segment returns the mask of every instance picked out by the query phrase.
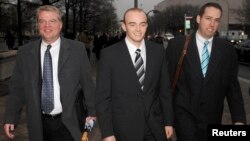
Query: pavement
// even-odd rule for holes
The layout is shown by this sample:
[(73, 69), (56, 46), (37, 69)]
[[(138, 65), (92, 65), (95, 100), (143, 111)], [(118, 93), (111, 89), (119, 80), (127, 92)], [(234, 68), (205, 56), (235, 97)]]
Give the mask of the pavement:
[(0, 41), (0, 52), (3, 51), (8, 51), (8, 47), (5, 43)]
[[(5, 108), (5, 101), (8, 96), (8, 87), (9, 79), (5, 79), (7, 80), (0, 81), (0, 141), (10, 141), (10, 140), (6, 138), (3, 132), (3, 116)], [(239, 77), (239, 80), (243, 96), (246, 110), (247, 114), (247, 123), (250, 124), (250, 96), (249, 92), (250, 84), (250, 80), (249, 80)], [(21, 118), (18, 126), (15, 132), (15, 138), (11, 141), (28, 141), (28, 137), (26, 125), (26, 116), (24, 112), (22, 112)], [(94, 128), (89, 134), (89, 141), (101, 141), (101, 134), (98, 126), (98, 122), (97, 122)], [(227, 105), (227, 103), (225, 100), (225, 105), (223, 117), (223, 124), (232, 124), (231, 120), (230, 113), (229, 109)], [(93, 79), (95, 80), (95, 76), (96, 76), (95, 72), (97, 64), (94, 57), (93, 53), (91, 56), (91, 63), (93, 71), (92, 72)], [(1, 50), (1, 42), (0, 44), (0, 52)]]

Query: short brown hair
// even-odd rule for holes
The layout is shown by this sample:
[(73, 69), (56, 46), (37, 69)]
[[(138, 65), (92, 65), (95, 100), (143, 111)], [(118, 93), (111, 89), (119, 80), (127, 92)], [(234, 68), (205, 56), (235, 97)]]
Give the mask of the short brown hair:
[(125, 17), (128, 12), (132, 11), (143, 12), (146, 16), (147, 17), (146, 13), (141, 9), (139, 8), (129, 8), (131, 9), (127, 9), (123, 16), (123, 21), (125, 24)]
[(222, 11), (223, 11), (221, 6), (217, 3), (213, 2), (209, 2), (205, 4), (200, 8), (198, 15), (202, 17), (204, 13), (206, 8), (209, 7), (213, 7), (220, 10), (221, 11), (221, 15), (222, 15)]

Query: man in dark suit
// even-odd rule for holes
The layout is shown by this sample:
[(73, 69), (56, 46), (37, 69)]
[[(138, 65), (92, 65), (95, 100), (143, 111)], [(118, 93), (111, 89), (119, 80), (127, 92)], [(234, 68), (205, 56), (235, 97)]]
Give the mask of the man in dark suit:
[(104, 141), (165, 141), (173, 135), (173, 121), (171, 92), (169, 88), (169, 81), (164, 49), (163, 47), (154, 43), (145, 41), (144, 38), (147, 27), (147, 16), (141, 9), (135, 8), (131, 8), (126, 11), (124, 15), (124, 21), (122, 25), (123, 30), (126, 31), (126, 38), (120, 42), (102, 50), (97, 78), (96, 101), (96, 105), (97, 115), (102, 135)]
[[(196, 19), (198, 26), (198, 30), (192, 34), (187, 53), (184, 59), (180, 76), (174, 94), (174, 99), (175, 127), (177, 138), (178, 141), (207, 141), (206, 130), (208, 124), (221, 124), (225, 96), (228, 102), (231, 113), (233, 124), (244, 124), (246, 121), (243, 99), (237, 76), (238, 72), (238, 65), (236, 53), (232, 45), (225, 41), (214, 36), (218, 28), (221, 19), (222, 9), (220, 5), (216, 3), (208, 3), (202, 6)], [(182, 50), (184, 46), (185, 38), (184, 36), (171, 40), (167, 48), (167, 60), (170, 77), (174, 76), (175, 70)]]
[(90, 73), (90, 65), (86, 53), (86, 51), (83, 44), (77, 41), (66, 39), (60, 36), (62, 25), (62, 14), (60, 10), (54, 6), (45, 5), (37, 9), (37, 20), (40, 34), (42, 38), (38, 41), (32, 42), (24, 46), (19, 49), (16, 61), (16, 66), (10, 82), (10, 92), (7, 100), (4, 126), (4, 130), (7, 136), (12, 139), (14, 138), (14, 129), (18, 122), (22, 108), (25, 104), (27, 119), (27, 126), (30, 141), (81, 141), (81, 134), (77, 114), (75, 101), (80, 88), (84, 90), (85, 104), (86, 104), (89, 116), (85, 120), (95, 120), (94, 95), (94, 85)]

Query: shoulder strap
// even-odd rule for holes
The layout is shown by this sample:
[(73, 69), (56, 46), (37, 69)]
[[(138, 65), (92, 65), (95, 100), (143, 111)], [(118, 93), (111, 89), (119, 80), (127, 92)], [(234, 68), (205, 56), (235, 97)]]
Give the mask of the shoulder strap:
[(177, 82), (179, 78), (183, 62), (185, 56), (187, 52), (188, 47), (190, 40), (190, 35), (187, 35), (186, 38), (183, 50), (182, 51), (181, 55), (178, 62), (174, 76), (174, 79), (172, 80), (171, 87), (173, 91), (175, 90)]

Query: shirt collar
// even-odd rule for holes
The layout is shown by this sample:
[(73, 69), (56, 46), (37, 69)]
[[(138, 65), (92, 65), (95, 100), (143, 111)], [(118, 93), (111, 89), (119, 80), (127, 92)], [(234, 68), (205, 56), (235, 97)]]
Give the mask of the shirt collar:
[(145, 40), (143, 39), (139, 48), (138, 48), (130, 42), (127, 38), (126, 36), (125, 41), (126, 42), (129, 52), (131, 53), (129, 54), (135, 53), (136, 50), (139, 49), (142, 51), (140, 52), (144, 54), (145, 52)]
[(209, 44), (211, 44), (213, 39), (213, 37), (212, 37), (208, 39), (203, 38), (199, 33), (197, 30), (196, 35), (196, 37), (199, 42), (204, 43), (205, 41), (209, 41)]
[[(61, 38), (59, 37), (56, 41), (51, 44), (49, 44), (53, 47), (51, 48), (52, 50), (53, 48), (54, 47), (59, 46), (60, 46)], [(48, 43), (46, 43), (43, 39), (42, 41), (42, 46), (47, 47)]]

